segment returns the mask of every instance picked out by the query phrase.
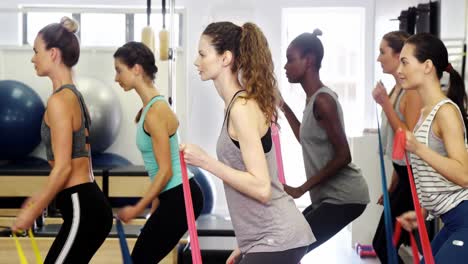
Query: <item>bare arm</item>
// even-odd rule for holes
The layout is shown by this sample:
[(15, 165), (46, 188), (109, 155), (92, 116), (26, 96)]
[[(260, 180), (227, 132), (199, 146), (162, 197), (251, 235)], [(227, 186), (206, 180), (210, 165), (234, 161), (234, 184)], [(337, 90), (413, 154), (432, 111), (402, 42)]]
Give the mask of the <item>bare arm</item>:
[(329, 94), (321, 93), (316, 98), (314, 105), (314, 114), (320, 119), (319, 124), (326, 132), (335, 153), (334, 157), (313, 177), (308, 180), (300, 187), (303, 193), (304, 193), (316, 185), (334, 176), (345, 166), (351, 162), (351, 156), (349, 147), (344, 130), (339, 119), (337, 106), (334, 99)]
[(48, 206), (57, 193), (63, 189), (71, 174), (72, 170), (72, 137), (73, 133), (72, 116), (72, 112), (69, 105), (61, 98), (62, 94), (56, 94), (49, 99), (46, 113), (51, 133), (52, 147), (54, 155), (54, 166), (51, 171), (43, 190), (38, 194), (33, 206), (35, 215), (39, 216), (44, 208)]
[[(154, 202), (161, 192), (165, 187), (173, 175), (170, 147), (170, 137), (171, 133), (169, 131), (169, 118), (173, 117), (170, 109), (166, 108), (166, 105), (156, 103), (149, 110), (146, 117), (145, 122), (148, 132), (151, 136), (154, 155), (159, 168), (159, 169), (150, 187), (136, 205), (137, 210), (140, 214), (150, 204)], [(156, 207), (156, 204), (152, 205)]]
[(246, 172), (236, 170), (225, 165), (220, 162), (216, 162), (210, 163), (207, 169), (227, 183), (235, 189), (263, 203), (267, 203), (270, 199), (271, 195), (271, 189), (269, 173), (261, 141), (261, 137), (258, 126), (261, 121), (258, 116), (258, 107), (252, 100), (245, 103), (237, 101), (232, 107), (230, 117), (232, 127), (238, 139), (244, 163), (246, 167)]
[(420, 112), (422, 105), (420, 98), (416, 90), (409, 90), (405, 92), (405, 94), (400, 102), (403, 103), (403, 110), (402, 114), (404, 115), (405, 121), (404, 123), (398, 116), (386, 93), (385, 89), (381, 83), (379, 82), (374, 90), (373, 94), (376, 99), (376, 102), (380, 104), (387, 118), (390, 125), (395, 132), (400, 128), (412, 131), (417, 122), (420, 115)]
[(416, 141), (413, 135), (407, 133), (407, 142), (406, 146), (408, 150), (414, 153), (425, 161), (445, 178), (454, 183), (465, 188), (468, 188), (468, 153), (465, 147), (464, 138), (464, 129), (462, 120), (458, 111), (453, 105), (445, 104), (439, 110), (432, 125), (434, 130), (438, 129), (439, 130), (449, 157), (444, 157), (431, 149), (427, 146)]
[(237, 170), (209, 156), (197, 146), (190, 144), (184, 144), (180, 146), (184, 152), (186, 161), (190, 164), (200, 167), (210, 172), (238, 191), (262, 203), (268, 203), (271, 197), (271, 186), (268, 168), (262, 146), (259, 126), (264, 120), (260, 121), (258, 106), (252, 101), (248, 101), (244, 103), (235, 102), (231, 109), (230, 120), (233, 129), (239, 142), (243, 160), (246, 167), (246, 171)]

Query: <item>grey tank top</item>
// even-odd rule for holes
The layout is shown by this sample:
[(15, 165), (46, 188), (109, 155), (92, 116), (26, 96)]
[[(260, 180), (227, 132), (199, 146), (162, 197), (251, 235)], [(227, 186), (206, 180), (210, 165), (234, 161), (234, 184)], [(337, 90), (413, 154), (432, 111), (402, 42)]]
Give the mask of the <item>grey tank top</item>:
[[(316, 240), (310, 228), (304, 217), (297, 208), (292, 198), (284, 190), (282, 185), (278, 180), (276, 160), (274, 149), (272, 147), (269, 152), (265, 154), (271, 181), (271, 199), (267, 204), (263, 204), (252, 198), (232, 188), (231, 186), (224, 184), (227, 203), (239, 248), (243, 254), (257, 252), (273, 252), (286, 250), (310, 245)], [(229, 121), (229, 116), (231, 105), (237, 98), (240, 95), (236, 93), (226, 111), (226, 115), (217, 144), (217, 155), (219, 160), (223, 163), (237, 170), (246, 171), (246, 169), (240, 149), (234, 144), (229, 135), (227, 125)]]
[[(325, 130), (319, 124), (314, 115), (314, 103), (318, 94), (325, 93), (331, 96), (335, 101), (339, 117), (339, 120), (344, 130), (343, 114), (340, 104), (337, 99), (337, 95), (333, 91), (327, 87), (322, 87), (311, 97), (304, 111), (303, 117), (300, 129), (300, 140), (303, 152), (303, 156), (307, 179), (315, 176), (329, 161), (333, 159), (335, 154), (331, 143)], [(324, 202), (335, 204), (365, 204), (369, 203), (369, 194), (367, 184), (359, 168), (351, 162), (343, 168), (335, 175), (316, 185), (309, 190), (313, 208)]]
[[(383, 148), (384, 153), (392, 162), (397, 164), (401, 166), (405, 166), (406, 162), (405, 158), (398, 160), (392, 158), (394, 136), (394, 132), (384, 112), (382, 110), (382, 141), (384, 145)], [(402, 89), (398, 95), (396, 101), (394, 105), (394, 109), (398, 117), (404, 124), (406, 120), (400, 110), (400, 103), (402, 98), (406, 91)]]
[[(86, 128), (89, 132), (89, 128), (91, 121), (90, 116), (83, 99), (81, 93), (77, 90), (75, 86), (71, 84), (67, 84), (62, 86), (55, 91), (54, 90), (54, 94), (59, 92), (65, 89), (70, 89), (78, 98), (81, 110), (81, 126), (77, 131), (73, 131), (72, 144), (72, 158), (88, 157), (89, 153), (86, 148), (86, 144), (89, 143), (86, 134)], [(43, 119), (41, 126), (41, 137), (46, 149), (46, 156), (49, 161), (54, 161), (54, 156), (52, 146), (50, 128)]]

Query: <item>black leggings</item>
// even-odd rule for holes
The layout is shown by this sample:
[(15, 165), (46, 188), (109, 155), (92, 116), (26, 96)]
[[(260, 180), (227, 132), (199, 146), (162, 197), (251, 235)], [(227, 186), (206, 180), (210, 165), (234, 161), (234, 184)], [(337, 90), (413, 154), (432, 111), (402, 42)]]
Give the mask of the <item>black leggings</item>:
[(278, 252), (264, 252), (248, 253), (244, 255), (240, 258), (236, 260), (235, 264), (267, 264), (265, 263), (272, 264), (283, 264), (288, 263), (295, 264), (299, 263), (302, 258), (307, 252), (307, 247), (301, 247)]
[(48, 253), (44, 263), (89, 263), (95, 253), (106, 239), (111, 229), (113, 220), (112, 215), (112, 209), (104, 195), (95, 182), (81, 184), (62, 190), (57, 196), (56, 201), (62, 215), (64, 221), (59, 232)]
[[(159, 199), (159, 206), (146, 222), (137, 240), (132, 252), (133, 264), (159, 263), (177, 244), (183, 235), (187, 232), (188, 228), (185, 208), (183, 188), (182, 184), (160, 194)], [(197, 182), (193, 178), (189, 180), (191, 192), (194, 212), (196, 219), (200, 214), (203, 207), (203, 194)]]
[(366, 204), (341, 204), (321, 203), (317, 208), (313, 209), (312, 205), (306, 208), (302, 213), (308, 222), (316, 239), (317, 240), (308, 247), (308, 252), (309, 252), (322, 244), (332, 237), (354, 220), (362, 214), (366, 207)]
[[(392, 164), (399, 178), (398, 184), (393, 192), (389, 194), (392, 218), (392, 226), (394, 226), (396, 217), (406, 212), (414, 209), (408, 174), (406, 166), (401, 166), (394, 163)], [(383, 211), (373, 240), (373, 247), (382, 264), (388, 263), (387, 254), (384, 214)], [(397, 251), (402, 243), (408, 244), (409, 240), (409, 234), (405, 230), (401, 234), (401, 238), (396, 247)], [(399, 263), (403, 263), (403, 260), (398, 256)]]

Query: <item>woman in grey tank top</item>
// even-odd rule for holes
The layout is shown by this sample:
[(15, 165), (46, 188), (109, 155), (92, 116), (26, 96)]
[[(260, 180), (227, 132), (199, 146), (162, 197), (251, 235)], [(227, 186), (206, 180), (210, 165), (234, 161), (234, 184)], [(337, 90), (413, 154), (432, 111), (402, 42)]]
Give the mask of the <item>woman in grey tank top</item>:
[(316, 30), (312, 33), (304, 33), (295, 38), (289, 46), (287, 52), (286, 75), (290, 83), (300, 83), (306, 94), (307, 98), (302, 122), (300, 122), (287, 104), (283, 103), (283, 111), (294, 133), (302, 148), (307, 181), (299, 187), (295, 188), (285, 185), (285, 190), (294, 198), (298, 198), (308, 191), (311, 197), (312, 204), (304, 210), (303, 214), (309, 223), (317, 241), (309, 246), (310, 251), (326, 241), (363, 213), (369, 200), (369, 195), (367, 185), (359, 169), (351, 161), (351, 156), (344, 128), (342, 109), (335, 93), (321, 82), (319, 75), (319, 71), (324, 52), (322, 44), (317, 36), (322, 34), (320, 30)]
[(46, 26), (39, 31), (34, 42), (34, 54), (31, 60), (38, 76), (50, 78), (53, 88), (53, 92), (48, 99), (41, 128), (41, 137), (46, 149), (46, 153), (51, 169), (46, 182), (38, 193), (29, 198), (24, 204), (12, 227), (13, 231), (29, 229), (35, 220), (49, 204), (54, 199), (63, 219), (63, 223), (49, 250), (44, 263), (89, 263), (96, 252), (107, 238), (112, 226), (112, 209), (106, 198), (94, 180), (90, 151), (90, 145), (87, 139), (91, 122), (87, 108), (82, 96), (73, 84), (72, 68), (78, 61), (80, 53), (79, 41), (75, 33), (79, 25), (72, 19), (65, 17), (58, 23), (53, 23)]
[(199, 41), (199, 55), (195, 62), (202, 80), (212, 80), (218, 93), (225, 103), (225, 118), (217, 144), (217, 160), (211, 157), (198, 147), (191, 144), (180, 145), (188, 163), (205, 169), (223, 181), (229, 210), (239, 248), (234, 251), (226, 262), (247, 264), (260, 263), (298, 263), (307, 250), (307, 246), (315, 240), (310, 228), (290, 197), (285, 193), (278, 179), (275, 154), (273, 150), (270, 126), (271, 122), (276, 122), (277, 116), (278, 89), (274, 75), (271, 55), (266, 38), (258, 27), (252, 23), (247, 23), (240, 27), (230, 22), (211, 23), (204, 31)]
[[(396, 84), (389, 95), (381, 82), (378, 82), (372, 93), (374, 100), (382, 106), (382, 139), (384, 146), (384, 153), (392, 161), (394, 169), (391, 182), (388, 191), (390, 198), (390, 204), (392, 215), (397, 216), (407, 211), (414, 210), (405, 158), (398, 160), (392, 159), (392, 154), (394, 133), (397, 129), (402, 128), (412, 130), (415, 126), (419, 117), (422, 103), (416, 90), (404, 90), (399, 83), (397, 69), (399, 65), (399, 61), (400, 53), (405, 41), (409, 37), (408, 33), (401, 31), (393, 31), (384, 35), (380, 43), (379, 54), (377, 61), (380, 62), (383, 72), (393, 76)], [(382, 213), (372, 243), (375, 251), (380, 261), (384, 264), (388, 261), (385, 229), (384, 214)], [(408, 233), (404, 232), (396, 247), (397, 249), (403, 243), (409, 244), (409, 237)], [(378, 204), (383, 205), (382, 194), (378, 200)], [(403, 261), (398, 255), (399, 263), (403, 263)], [(396, 218), (392, 218), (393, 226)]]

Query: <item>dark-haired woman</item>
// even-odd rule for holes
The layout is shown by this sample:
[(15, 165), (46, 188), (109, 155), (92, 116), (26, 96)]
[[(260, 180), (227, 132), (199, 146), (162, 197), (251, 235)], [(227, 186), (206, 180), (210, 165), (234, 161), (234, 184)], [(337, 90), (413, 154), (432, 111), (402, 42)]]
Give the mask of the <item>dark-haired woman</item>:
[[(115, 81), (126, 91), (135, 90), (142, 102), (143, 106), (135, 120), (137, 124), (136, 141), (137, 147), (141, 151), (144, 164), (152, 183), (144, 195), (137, 204), (125, 207), (119, 211), (118, 215), (123, 221), (127, 222), (143, 213), (148, 206), (152, 204), (152, 214), (146, 222), (137, 240), (132, 252), (133, 263), (159, 263), (177, 244), (182, 236), (186, 233), (188, 228), (185, 208), (180, 165), (178, 136), (177, 132), (179, 125), (177, 118), (164, 97), (160, 93), (153, 83), (157, 72), (154, 55), (148, 47), (138, 42), (129, 42), (117, 50), (114, 55), (116, 72)], [(195, 217), (199, 216), (203, 207), (203, 193), (193, 177), (189, 179)]]
[(293, 200), (284, 191), (278, 179), (276, 162), (271, 135), (271, 123), (276, 121), (277, 113), (278, 91), (273, 71), (273, 63), (267, 41), (261, 30), (254, 23), (246, 23), (241, 27), (229, 22), (210, 23), (200, 37), (198, 55), (195, 64), (203, 81), (212, 80), (217, 91), (225, 106), (225, 117), (217, 144), (217, 159), (213, 158), (196, 145), (186, 144), (181, 146), (187, 162), (205, 169), (223, 181), (229, 210), (238, 244), (226, 263), (256, 264), (261, 263), (279, 264), (288, 263), (298, 263), (305, 253), (308, 245), (314, 241), (313, 235), (307, 223), (296, 207)]
[(13, 231), (28, 229), (49, 203), (55, 197), (64, 221), (59, 232), (50, 249), (44, 263), (88, 263), (104, 241), (109, 233), (112, 225), (112, 210), (104, 195), (94, 181), (90, 160), (88, 138), (90, 118), (82, 96), (73, 84), (72, 73), (72, 68), (78, 61), (80, 52), (79, 41), (74, 33), (78, 30), (78, 24), (73, 20), (64, 16), (60, 23), (51, 24), (40, 30), (34, 42), (34, 55), (32, 59), (37, 75), (49, 77), (52, 81), (53, 93), (49, 98), (41, 129), (41, 136), (46, 148), (47, 158), (52, 169), (46, 183), (41, 192), (34, 195), (26, 201), (12, 228)]
[(368, 188), (359, 168), (351, 162), (351, 156), (345, 132), (342, 109), (335, 92), (321, 82), (319, 73), (324, 53), (323, 45), (318, 37), (322, 32), (316, 29), (313, 33), (304, 33), (295, 38), (290, 44), (287, 50), (287, 62), (284, 67), (286, 71), (286, 75), (290, 83), (300, 83), (306, 95), (306, 106), (301, 123), (287, 104), (283, 103), (283, 111), (296, 137), (302, 148), (307, 181), (299, 187), (292, 187), (285, 185), (285, 191), (295, 198), (301, 197), (304, 193), (309, 192), (312, 204), (304, 210), (303, 214), (311, 227), (317, 240), (308, 247), (309, 251), (317, 247), (332, 237), (355, 219), (363, 213), (369, 200)]
[[(393, 31), (384, 35), (380, 43), (379, 54), (377, 61), (380, 62), (383, 72), (387, 74), (391, 74), (395, 80), (395, 84), (389, 95), (381, 82), (378, 82), (372, 94), (376, 102), (382, 106), (383, 113), (382, 118), (382, 139), (384, 146), (384, 154), (392, 161), (394, 170), (392, 175), (392, 179), (388, 190), (390, 198), (390, 204), (392, 216), (396, 217), (407, 211), (414, 209), (406, 163), (404, 158), (399, 160), (393, 159), (392, 154), (394, 133), (400, 128), (404, 129), (413, 130), (416, 124), (420, 114), (422, 103), (416, 90), (404, 90), (400, 84), (397, 71), (400, 61), (400, 53), (406, 40), (409, 38), (409, 34), (402, 31)], [(374, 236), (372, 245), (380, 261), (384, 264), (388, 261), (387, 253), (384, 214), (382, 213), (379, 223)], [(396, 245), (397, 250), (403, 242), (409, 245), (409, 235), (405, 231)], [(381, 195), (377, 203), (383, 205), (383, 196)], [(392, 218), (392, 226), (396, 222), (395, 218)], [(398, 256), (399, 263), (403, 263), (403, 260)]]
[[(433, 35), (422, 33), (410, 37), (405, 43), (400, 55), (400, 65), (398, 69), (398, 74), (403, 90), (416, 90), (422, 99), (423, 107), (419, 120), (413, 132), (406, 131), (406, 150), (412, 152), (410, 156), (417, 192), (423, 211), (423, 216), (441, 216), (444, 226), (431, 242), (432, 251), (435, 257), (435, 263), (461, 263), (466, 261), (468, 254), (466, 247), (468, 240), (468, 189), (467, 114), (466, 110), (467, 98), (464, 82), (457, 71), (453, 69), (448, 60), (448, 52), (442, 41)], [(415, 211), (411, 211), (398, 218), (404, 227), (409, 231), (417, 227)], [(441, 88), (440, 79), (444, 71), (450, 75), (449, 89), (445, 95)]]

